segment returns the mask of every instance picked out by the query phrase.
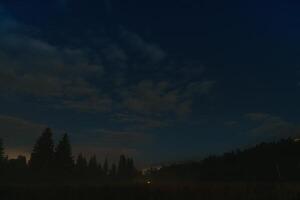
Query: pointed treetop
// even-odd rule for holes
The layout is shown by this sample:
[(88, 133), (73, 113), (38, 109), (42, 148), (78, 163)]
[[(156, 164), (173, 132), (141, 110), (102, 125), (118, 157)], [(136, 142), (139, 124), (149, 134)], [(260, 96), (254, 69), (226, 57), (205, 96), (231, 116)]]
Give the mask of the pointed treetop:
[(62, 170), (66, 171), (71, 170), (74, 165), (74, 163), (72, 155), (72, 151), (70, 142), (69, 137), (67, 133), (65, 133), (60, 141), (56, 147), (55, 152), (55, 163), (56, 167)]
[(4, 148), (3, 141), (4, 140), (0, 139), (0, 162), (3, 162), (5, 160), (5, 156), (4, 153), (5, 155)]
[(45, 130), (35, 143), (31, 156), (29, 163), (30, 163), (30, 167), (36, 170), (45, 170), (50, 169), (53, 163), (54, 153), (54, 143), (52, 137), (52, 131), (50, 128), (46, 128)]

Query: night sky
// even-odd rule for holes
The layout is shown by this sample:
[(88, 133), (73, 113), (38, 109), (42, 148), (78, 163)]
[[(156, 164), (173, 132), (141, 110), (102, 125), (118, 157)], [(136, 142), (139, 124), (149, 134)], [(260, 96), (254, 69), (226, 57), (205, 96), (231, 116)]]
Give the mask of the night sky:
[(56, 140), (65, 132), (69, 132), (73, 145), (74, 154), (81, 152), (89, 155), (95, 152), (100, 160), (107, 156), (113, 159), (122, 152), (134, 157), (141, 166), (161, 162), (199, 159), (206, 155), (249, 146), (259, 142), (300, 135), (299, 105), (300, 99), (300, 1), (266, 1), (170, 0), (42, 0), (0, 0), (0, 137), (3, 138), (8, 155), (12, 157), (21, 154), (29, 155), (33, 144), (46, 126), (52, 127)]

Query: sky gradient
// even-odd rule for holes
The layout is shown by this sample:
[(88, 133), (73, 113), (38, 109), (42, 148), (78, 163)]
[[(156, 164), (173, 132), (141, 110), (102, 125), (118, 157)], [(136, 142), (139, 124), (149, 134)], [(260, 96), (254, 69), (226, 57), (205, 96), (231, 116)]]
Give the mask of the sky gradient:
[(0, 0), (0, 135), (4, 140), (8, 154), (13, 157), (19, 154), (29, 155), (34, 141), (47, 125), (52, 128), (57, 139), (65, 132), (69, 132), (74, 148), (74, 153), (82, 152), (89, 155), (94, 151), (101, 160), (107, 156), (113, 159), (122, 152), (134, 157), (140, 165), (181, 160), (198, 159), (205, 155), (244, 147), (263, 141), (299, 135), (300, 69), (299, 44), (300, 24), (299, 3), (295, 1), (245, 1), (177, 0), (152, 1), (96, 0), (83, 1), (79, 0), (32, 0), (22, 1)]

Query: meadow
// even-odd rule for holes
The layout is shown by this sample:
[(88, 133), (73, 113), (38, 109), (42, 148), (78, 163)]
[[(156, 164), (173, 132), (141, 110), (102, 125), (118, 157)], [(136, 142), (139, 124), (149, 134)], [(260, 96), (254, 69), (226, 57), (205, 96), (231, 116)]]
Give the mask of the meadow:
[(201, 200), (282, 200), (293, 200), (300, 199), (300, 183), (257, 183), (253, 182), (249, 183), (243, 182), (202, 182), (202, 183), (191, 185), (186, 184), (170, 185), (159, 184), (149, 185), (134, 184), (132, 185), (95, 185), (91, 186), (87, 185), (68, 186), (32, 185), (24, 185), (4, 186), (0, 187), (0, 199), (3, 200), (81, 200), (92, 200), (96, 199), (111, 200)]

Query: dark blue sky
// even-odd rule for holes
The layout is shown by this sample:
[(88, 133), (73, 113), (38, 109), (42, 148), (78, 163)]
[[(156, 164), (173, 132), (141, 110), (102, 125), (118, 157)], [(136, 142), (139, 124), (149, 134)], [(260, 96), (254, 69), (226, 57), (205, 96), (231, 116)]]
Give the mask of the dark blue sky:
[(134, 156), (141, 165), (163, 161), (181, 160), (198, 158), (211, 153), (220, 152), (250, 145), (263, 140), (271, 140), (290, 136), (297, 137), (300, 130), (299, 121), (300, 58), (299, 53), (300, 16), (299, 11), (300, 3), (296, 1), (253, 1), (181, 0), (148, 1), (128, 0), (46, 0), (42, 1), (34, 0), (22, 1), (0, 0), (0, 135), (5, 139), (9, 156), (29, 153), (33, 142), (45, 126), (51, 126), (58, 138), (65, 130), (71, 135), (75, 153), (82, 152), (89, 154), (94, 151), (102, 160), (105, 156), (116, 157), (120, 152)]

